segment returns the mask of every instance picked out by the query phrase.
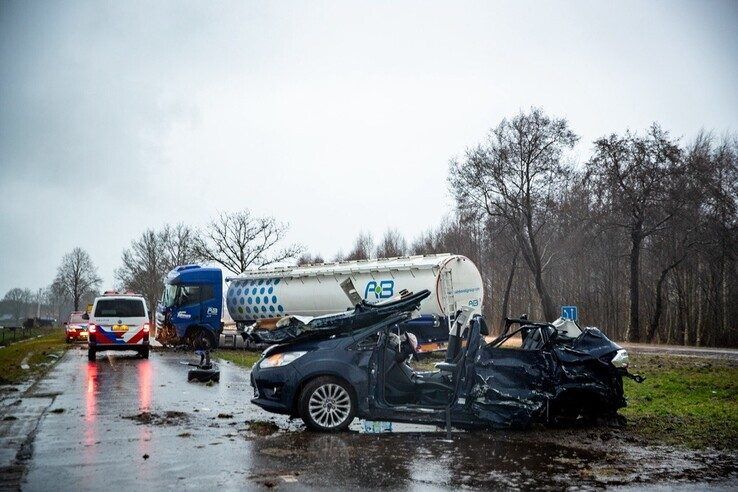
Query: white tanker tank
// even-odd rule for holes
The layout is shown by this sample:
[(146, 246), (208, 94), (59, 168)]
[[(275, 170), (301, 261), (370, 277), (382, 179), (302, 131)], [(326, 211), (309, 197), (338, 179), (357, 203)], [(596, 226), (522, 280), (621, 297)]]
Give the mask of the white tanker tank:
[(354, 307), (340, 284), (350, 278), (359, 296), (369, 302), (378, 302), (392, 297), (403, 290), (415, 292), (425, 289), (431, 290), (431, 295), (420, 304), (420, 314), (444, 317), (455, 312), (462, 306), (469, 306), (477, 313), (481, 313), (484, 294), (482, 279), (479, 271), (472, 261), (462, 255), (436, 254), (380, 259), (350, 261), (291, 267), (264, 268), (246, 271), (237, 276), (228, 278), (229, 284), (226, 296), (226, 306), (232, 318), (241, 326), (249, 325), (259, 319), (291, 315), (316, 316), (344, 311)]

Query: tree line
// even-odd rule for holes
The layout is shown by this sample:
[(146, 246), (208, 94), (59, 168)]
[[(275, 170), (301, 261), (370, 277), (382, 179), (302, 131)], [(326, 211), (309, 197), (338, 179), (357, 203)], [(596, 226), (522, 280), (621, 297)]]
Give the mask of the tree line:
[[(541, 109), (535, 108), (501, 121), (482, 141), (449, 163), (448, 184), (456, 205), (453, 215), (437, 227), (408, 242), (397, 230), (387, 230), (376, 246), (370, 234), (360, 233), (348, 255), (338, 254), (334, 260), (450, 252), (466, 255), (480, 267), (485, 289), (485, 313), (490, 320), (527, 313), (531, 318), (553, 320), (559, 316), (560, 305), (578, 305), (582, 324), (597, 325), (616, 340), (692, 345), (737, 346), (736, 318), (738, 314), (738, 288), (735, 281), (738, 266), (738, 144), (735, 137), (718, 138), (704, 131), (689, 142), (682, 142), (656, 123), (641, 132), (605, 135), (594, 142), (592, 153), (584, 163), (575, 163), (570, 153), (579, 140), (565, 119), (547, 116)], [(303, 254), (300, 263), (323, 261), (320, 255)]]
[[(370, 233), (361, 232), (348, 253), (337, 252), (330, 261), (448, 252), (466, 255), (480, 267), (485, 289), (485, 314), (493, 320), (526, 312), (532, 318), (552, 320), (558, 317), (560, 305), (579, 305), (582, 323), (600, 326), (610, 336), (620, 340), (697, 345), (738, 345), (734, 319), (738, 314), (738, 289), (734, 280), (738, 269), (738, 143), (734, 137), (717, 137), (704, 131), (688, 142), (679, 141), (656, 123), (640, 132), (604, 135), (592, 143), (591, 156), (577, 164), (570, 153), (580, 139), (565, 119), (548, 116), (541, 109), (535, 108), (503, 120), (478, 144), (450, 161), (447, 184), (456, 204), (453, 212), (438, 226), (411, 240), (395, 229), (389, 229), (375, 242)], [(218, 265), (235, 274), (246, 269), (287, 262), (302, 264), (324, 263), (323, 255), (308, 252), (300, 244), (285, 244), (288, 226), (272, 217), (261, 217), (244, 210), (219, 214), (200, 230), (181, 223), (145, 231), (122, 252), (121, 265), (115, 272), (116, 286), (142, 293), (151, 307), (156, 305), (166, 275), (174, 266), (198, 262)], [(43, 305), (59, 310), (81, 309), (99, 291), (100, 279), (87, 253), (78, 247), (63, 258), (54, 281), (43, 293)], [(12, 289), (1, 302), (17, 306), (34, 296), (22, 289)]]

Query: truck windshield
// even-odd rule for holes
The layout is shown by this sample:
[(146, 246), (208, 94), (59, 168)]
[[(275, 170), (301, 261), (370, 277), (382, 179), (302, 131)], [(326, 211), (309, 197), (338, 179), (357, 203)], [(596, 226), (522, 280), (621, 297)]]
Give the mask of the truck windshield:
[(176, 299), (177, 289), (177, 285), (165, 284), (164, 289), (161, 300), (162, 305), (165, 307), (173, 307)]

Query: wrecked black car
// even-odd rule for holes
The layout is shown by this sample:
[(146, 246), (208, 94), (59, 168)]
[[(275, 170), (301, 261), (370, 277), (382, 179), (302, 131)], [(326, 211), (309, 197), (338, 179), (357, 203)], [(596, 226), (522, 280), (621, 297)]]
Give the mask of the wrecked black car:
[(462, 309), (450, 324), (449, 343), (445, 361), (437, 363), (435, 371), (423, 372), (413, 370), (409, 364), (417, 345), (414, 335), (402, 328), (430, 293), (426, 290), (379, 304), (359, 303), (353, 311), (316, 318), (285, 317), (274, 326), (265, 328), (255, 327), (248, 335), (258, 343), (276, 343), (267, 349), (252, 370), (253, 403), (269, 411), (302, 418), (308, 428), (320, 431), (338, 431), (346, 429), (355, 417), (373, 420), (416, 423), (461, 428), (523, 428), (535, 423), (552, 423), (613, 415), (626, 404), (623, 392), (622, 376), (640, 378), (629, 374), (627, 353), (595, 328), (580, 329), (572, 320), (558, 320), (553, 323), (532, 322), (524, 318), (506, 320), (501, 334), (493, 340), (485, 339), (488, 331), (484, 318)]

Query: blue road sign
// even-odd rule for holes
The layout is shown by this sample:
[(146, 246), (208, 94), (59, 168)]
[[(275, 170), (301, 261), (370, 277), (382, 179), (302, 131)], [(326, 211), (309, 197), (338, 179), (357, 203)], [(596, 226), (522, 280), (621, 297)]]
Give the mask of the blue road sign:
[(578, 320), (578, 310), (577, 306), (561, 306), (561, 317), (565, 319), (570, 319), (576, 321)]

